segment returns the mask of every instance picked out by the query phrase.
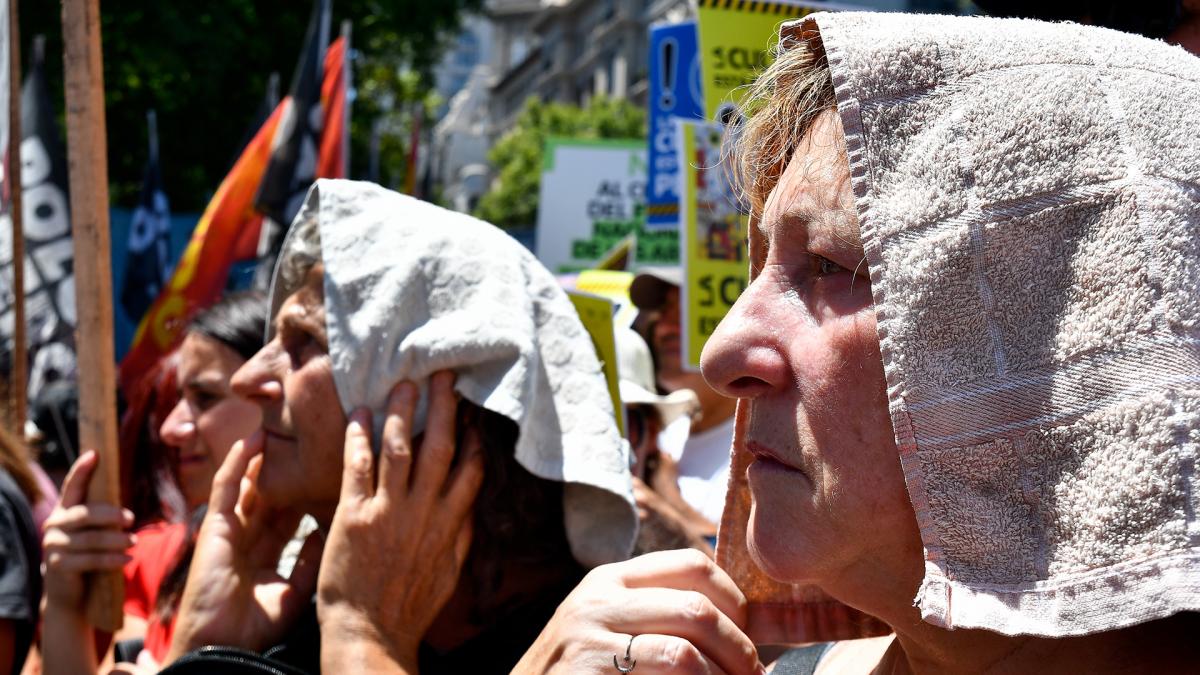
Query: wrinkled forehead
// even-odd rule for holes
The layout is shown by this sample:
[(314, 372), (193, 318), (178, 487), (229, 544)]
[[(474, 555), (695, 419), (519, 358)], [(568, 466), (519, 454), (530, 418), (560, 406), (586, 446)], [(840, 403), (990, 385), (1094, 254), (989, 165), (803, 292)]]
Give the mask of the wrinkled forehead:
[(850, 180), (850, 174), (841, 122), (837, 112), (831, 109), (818, 116), (808, 132), (800, 142), (776, 184), (767, 197), (761, 218), (756, 221), (750, 232), (752, 256), (764, 250), (774, 238), (785, 236), (806, 239), (829, 237), (861, 249), (861, 239)]

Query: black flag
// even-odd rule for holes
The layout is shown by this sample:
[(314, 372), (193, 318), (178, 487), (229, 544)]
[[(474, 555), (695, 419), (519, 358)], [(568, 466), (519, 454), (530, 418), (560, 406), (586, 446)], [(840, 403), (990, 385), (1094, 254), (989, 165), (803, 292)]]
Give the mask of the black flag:
[(323, 113), (320, 101), (325, 49), (329, 39), (331, 9), (330, 0), (315, 0), (303, 49), (292, 80), (285, 111), (272, 144), (272, 154), (255, 201), (255, 207), (266, 216), (259, 251), (263, 267), (270, 268), (282, 242), (283, 232), (298, 211), (304, 196), (316, 177), (319, 141), (323, 120)]
[[(30, 359), (28, 397), (32, 402), (44, 384), (61, 379), (74, 379), (76, 370), (74, 335), (76, 321), (72, 239), (70, 224), (66, 159), (43, 70), (44, 39), (35, 37), (30, 67), (22, 89), (21, 112), (21, 182), (23, 193), (23, 229), (25, 240), (25, 293), (28, 351)], [(0, 226), (0, 350), (12, 354), (14, 331), (11, 246), (11, 222), (6, 214)]]
[(157, 128), (155, 112), (150, 110), (147, 115), (149, 150), (140, 202), (133, 214), (127, 245), (127, 260), (121, 294), (121, 304), (132, 323), (136, 325), (156, 298), (168, 278), (170, 222), (168, 201), (163, 187), (159, 163)]

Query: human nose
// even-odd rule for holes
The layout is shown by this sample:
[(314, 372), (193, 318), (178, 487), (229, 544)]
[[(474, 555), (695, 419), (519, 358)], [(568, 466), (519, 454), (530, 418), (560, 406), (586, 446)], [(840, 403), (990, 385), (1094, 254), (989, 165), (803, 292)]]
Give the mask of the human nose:
[(184, 446), (194, 438), (196, 431), (195, 421), (191, 413), (190, 407), (186, 400), (181, 398), (164, 421), (160, 429), (160, 434), (164, 442), (172, 447), (179, 448)]
[(282, 399), (282, 376), (286, 371), (285, 356), (277, 338), (265, 346), (235, 372), (230, 381), (231, 390), (237, 395), (260, 405), (266, 405)]
[(762, 395), (775, 388), (786, 386), (790, 379), (780, 331), (780, 317), (772, 316), (768, 287), (769, 280), (760, 275), (742, 294), (707, 341), (701, 356), (701, 370), (707, 382), (715, 390), (726, 397), (752, 399)]

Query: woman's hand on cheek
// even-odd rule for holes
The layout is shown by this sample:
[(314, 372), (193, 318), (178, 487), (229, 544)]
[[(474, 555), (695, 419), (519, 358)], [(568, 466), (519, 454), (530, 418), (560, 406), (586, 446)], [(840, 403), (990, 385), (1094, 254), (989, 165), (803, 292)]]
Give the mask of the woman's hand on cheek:
[(725, 573), (703, 554), (693, 549), (653, 553), (593, 570), (559, 607), (554, 616), (513, 672), (517, 673), (610, 674), (616, 672), (614, 665), (629, 667), (624, 660), (627, 648), (639, 675), (679, 673), (750, 675), (764, 672), (754, 646), (744, 633), (746, 599)]
[(305, 542), (290, 577), (285, 579), (275, 571), (282, 551), (296, 529), (303, 514), (291, 509), (276, 509), (259, 497), (256, 480), (262, 463), (262, 431), (234, 445), (214, 477), (208, 510), (199, 531), (166, 664), (194, 648), (206, 645), (235, 646), (259, 651), (279, 643), (312, 596), (321, 552), (321, 535), (315, 531)]
[(322, 662), (328, 672), (350, 669), (415, 672), (418, 648), (427, 630), (454, 592), (471, 543), (473, 505), (483, 479), (483, 450), (475, 430), (466, 429), (463, 458), (454, 469), (456, 402), (453, 374), (441, 371), (431, 378), (428, 418), (420, 450), (413, 452), (412, 429), (419, 390), (410, 382), (400, 382), (390, 394), (378, 467), (371, 449), (371, 417), (366, 410), (355, 411), (347, 428), (341, 496), (326, 543), (318, 585), (318, 613), (322, 634)]

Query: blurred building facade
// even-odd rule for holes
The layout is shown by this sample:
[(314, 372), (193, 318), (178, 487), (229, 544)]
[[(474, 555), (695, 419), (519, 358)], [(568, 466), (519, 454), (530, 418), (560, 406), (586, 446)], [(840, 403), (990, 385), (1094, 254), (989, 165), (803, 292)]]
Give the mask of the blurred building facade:
[[(694, 0), (487, 0), (483, 17), (468, 21), (464, 32), (472, 35), (456, 42), (448, 57), (456, 61), (444, 67), (446, 89), (438, 88), (449, 102), (434, 132), (436, 175), (441, 186), (443, 203), (457, 210), (470, 211), (489, 185), (491, 173), (486, 161), (487, 149), (513, 125), (527, 98), (584, 105), (596, 95), (628, 99), (643, 106), (646, 102), (649, 30), (652, 25), (682, 21), (694, 17)], [(959, 13), (969, 10), (968, 0), (839, 0), (839, 4), (860, 6), (869, 10)], [(479, 46), (473, 66), (465, 55), (473, 46)], [(484, 39), (477, 23), (488, 24)]]

